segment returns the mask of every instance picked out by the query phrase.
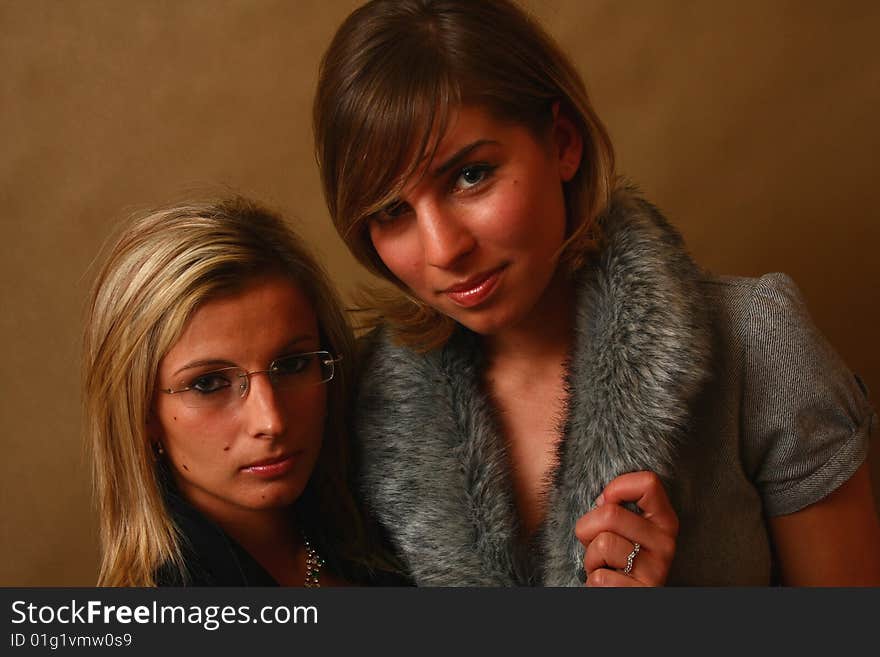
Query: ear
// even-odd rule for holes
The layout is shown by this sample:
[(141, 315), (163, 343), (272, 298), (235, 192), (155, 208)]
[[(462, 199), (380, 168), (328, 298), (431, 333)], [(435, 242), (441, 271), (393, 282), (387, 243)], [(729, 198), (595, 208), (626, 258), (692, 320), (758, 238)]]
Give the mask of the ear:
[(577, 172), (581, 163), (583, 152), (583, 136), (573, 121), (569, 118), (565, 112), (560, 110), (560, 104), (557, 100), (553, 105), (553, 133), (554, 153), (558, 160), (560, 176), (563, 182), (569, 182)]

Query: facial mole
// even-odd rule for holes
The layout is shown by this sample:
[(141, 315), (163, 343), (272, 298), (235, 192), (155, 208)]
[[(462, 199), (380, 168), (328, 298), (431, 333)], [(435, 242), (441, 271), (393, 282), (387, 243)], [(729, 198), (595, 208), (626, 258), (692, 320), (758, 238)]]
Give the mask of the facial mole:
[(230, 447), (229, 445), (228, 445), (223, 448), (223, 451), (229, 451)]
[(173, 420), (176, 421), (177, 421), (177, 416), (173, 416)]

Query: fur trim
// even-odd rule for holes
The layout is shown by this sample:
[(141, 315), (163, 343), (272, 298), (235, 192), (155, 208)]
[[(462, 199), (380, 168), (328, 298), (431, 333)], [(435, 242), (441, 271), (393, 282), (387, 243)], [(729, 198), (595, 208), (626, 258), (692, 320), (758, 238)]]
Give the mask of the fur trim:
[(604, 238), (599, 254), (577, 276), (575, 345), (567, 379), (569, 402), (556, 468), (547, 498), (547, 514), (532, 555), (517, 540), (518, 520), (511, 489), (506, 452), (492, 406), (481, 387), (482, 355), (479, 337), (460, 327), (444, 347), (424, 355), (391, 344), (382, 330), (368, 337), (368, 355), (358, 403), (356, 426), (362, 450), (362, 489), (370, 507), (384, 525), (418, 585), (578, 585), (584, 550), (572, 532), (577, 519), (587, 511), (608, 481), (625, 472), (649, 469), (668, 479), (673, 475), (677, 447), (686, 435), (691, 403), (707, 377), (710, 350), (707, 323), (697, 282), (700, 272), (685, 252), (681, 238), (656, 209), (627, 188), (618, 191), (602, 220)]

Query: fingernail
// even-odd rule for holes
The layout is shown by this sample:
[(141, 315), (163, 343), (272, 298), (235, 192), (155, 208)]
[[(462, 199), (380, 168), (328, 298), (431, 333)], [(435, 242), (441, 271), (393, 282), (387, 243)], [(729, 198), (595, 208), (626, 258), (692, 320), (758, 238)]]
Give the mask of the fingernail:
[(601, 494), (595, 499), (593, 507), (598, 507), (602, 506), (605, 502), (604, 496), (605, 495)]

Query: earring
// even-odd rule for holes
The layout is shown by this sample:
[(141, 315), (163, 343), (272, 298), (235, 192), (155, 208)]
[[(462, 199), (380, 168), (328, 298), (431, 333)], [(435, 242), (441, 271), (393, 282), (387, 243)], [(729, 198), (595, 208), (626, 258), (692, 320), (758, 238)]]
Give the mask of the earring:
[(160, 457), (164, 455), (164, 449), (161, 443), (162, 442), (155, 442), (154, 445), (154, 451), (157, 456)]

